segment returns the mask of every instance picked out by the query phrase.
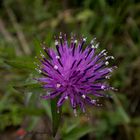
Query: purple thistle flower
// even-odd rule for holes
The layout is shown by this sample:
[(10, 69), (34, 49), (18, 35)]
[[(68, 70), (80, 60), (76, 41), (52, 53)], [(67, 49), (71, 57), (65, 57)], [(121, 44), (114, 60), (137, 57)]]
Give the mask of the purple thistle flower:
[(70, 44), (69, 46), (65, 35), (60, 34), (59, 38), (55, 39), (55, 41), (56, 51), (43, 45), (43, 49), (45, 53), (49, 58), (48, 60), (41, 52), (41, 56), (40, 63), (41, 61), (40, 67), (38, 71), (43, 75), (43, 77), (37, 79), (43, 86), (46, 90), (49, 90), (49, 93), (47, 95), (43, 95), (42, 98), (46, 99), (50, 99), (54, 98), (58, 96), (59, 98), (57, 105), (58, 109), (65, 101), (66, 100), (70, 99), (69, 100), (73, 109), (76, 115), (76, 109), (79, 105), (83, 112), (85, 112), (85, 108), (86, 104), (99, 106), (95, 97), (107, 97), (107, 96), (104, 92), (104, 91), (109, 90), (115, 90), (114, 88), (105, 83), (106, 79), (109, 79), (113, 70), (117, 67), (116, 66), (110, 67), (108, 67), (109, 63), (108, 60), (110, 59), (114, 59), (114, 57), (112, 56), (107, 56), (107, 54), (106, 50), (102, 50), (100, 53), (96, 54), (96, 48), (97, 50), (99, 44), (95, 44), (95, 39), (92, 40), (88, 46), (84, 49), (85, 41), (86, 43), (86, 38), (82, 38), (79, 42), (76, 39), (72, 34)]

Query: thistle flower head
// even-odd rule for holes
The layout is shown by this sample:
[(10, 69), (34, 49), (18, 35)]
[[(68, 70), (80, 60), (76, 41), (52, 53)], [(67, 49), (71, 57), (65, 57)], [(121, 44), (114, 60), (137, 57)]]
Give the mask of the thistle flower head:
[(112, 71), (116, 68), (115, 66), (111, 67), (109, 67), (109, 59), (114, 59), (114, 57), (112, 56), (107, 56), (107, 53), (105, 49), (100, 52), (101, 53), (96, 53), (96, 50), (98, 47), (100, 45), (95, 43), (95, 39), (92, 40), (87, 47), (84, 47), (86, 43), (86, 38), (81, 38), (78, 42), (73, 34), (71, 37), (71, 40), (69, 44), (68, 43), (65, 35), (60, 34), (60, 36), (59, 37), (55, 39), (55, 43), (56, 51), (50, 48), (50, 49), (43, 45), (43, 49), (47, 57), (41, 53), (41, 57), (40, 61), (41, 63), (38, 71), (44, 76), (42, 77), (37, 79), (43, 86), (47, 91), (48, 89), (47, 95), (45, 95), (41, 96), (45, 99), (50, 99), (54, 98), (58, 96), (59, 98), (58, 102), (57, 103), (58, 108), (67, 100), (69, 100), (71, 105), (74, 110), (75, 114), (76, 113), (76, 109), (79, 105), (83, 112), (85, 112), (85, 108), (86, 104), (93, 105), (99, 105), (98, 102), (95, 97), (106, 97), (106, 95), (105, 91), (108, 90), (114, 90), (114, 88), (105, 83), (106, 80), (110, 78)]

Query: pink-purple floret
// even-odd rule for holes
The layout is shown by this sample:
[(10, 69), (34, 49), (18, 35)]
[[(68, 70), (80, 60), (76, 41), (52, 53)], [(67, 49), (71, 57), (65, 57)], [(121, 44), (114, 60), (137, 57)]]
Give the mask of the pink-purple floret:
[(47, 57), (42, 54), (40, 55), (42, 56), (40, 60), (41, 62), (40, 66), (39, 71), (43, 76), (44, 77), (36, 79), (43, 85), (43, 86), (47, 91), (47, 95), (43, 95), (42, 98), (47, 99), (51, 99), (56, 97), (60, 97), (57, 103), (58, 109), (68, 98), (71, 104), (71, 105), (74, 110), (75, 113), (77, 106), (81, 106), (80, 107), (84, 113), (86, 104), (94, 105), (98, 105), (97, 101), (97, 97), (106, 97), (106, 95), (105, 91), (108, 90), (114, 90), (114, 88), (105, 83), (106, 79), (109, 79), (113, 70), (117, 67), (115, 66), (111, 67), (107, 66), (109, 65), (108, 59), (114, 59), (114, 57), (112, 56), (107, 56), (107, 54), (106, 50), (102, 50), (100, 53), (96, 54), (96, 48), (97, 50), (99, 44), (95, 43), (95, 39), (92, 40), (86, 48), (84, 47), (86, 42), (86, 38), (81, 38), (78, 42), (73, 34), (71, 38), (69, 45), (65, 34), (64, 35), (60, 34), (61, 35), (57, 38), (55, 40), (56, 52), (54, 49), (48, 48), (44, 45), (43, 44), (43, 49)]

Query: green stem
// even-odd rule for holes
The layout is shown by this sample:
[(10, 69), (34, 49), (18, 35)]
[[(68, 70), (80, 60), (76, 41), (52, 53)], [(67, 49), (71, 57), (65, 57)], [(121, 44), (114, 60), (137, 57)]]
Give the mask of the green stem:
[(57, 101), (59, 100), (56, 98), (54, 99), (51, 100), (51, 105), (52, 119), (52, 129), (53, 137), (55, 137), (58, 129), (61, 117), (61, 111), (60, 109), (58, 114)]

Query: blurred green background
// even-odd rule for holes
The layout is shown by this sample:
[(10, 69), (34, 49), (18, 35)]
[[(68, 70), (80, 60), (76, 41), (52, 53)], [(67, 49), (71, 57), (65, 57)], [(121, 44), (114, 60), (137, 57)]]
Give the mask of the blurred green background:
[(51, 114), (49, 101), (44, 101), (39, 98), (40, 93), (46, 92), (33, 80), (34, 77), (38, 77), (40, 75), (34, 70), (36, 66), (32, 62), (36, 61), (35, 56), (40, 54), (40, 43), (44, 41), (48, 44), (49, 47), (54, 47), (54, 35), (61, 33), (59, 32), (67, 33), (70, 37), (71, 32), (76, 33), (79, 38), (82, 35), (88, 37), (87, 41), (89, 42), (95, 35), (100, 44), (99, 50), (107, 48), (109, 55), (113, 55), (116, 58), (114, 62), (118, 67), (109, 81), (110, 84), (119, 89), (117, 93), (109, 93), (114, 96), (112, 101), (108, 100), (103, 100), (104, 106), (99, 108), (95, 107), (90, 107), (87, 114), (81, 114), (77, 117), (74, 117), (73, 112), (68, 103), (63, 106), (63, 112), (61, 126), (56, 137), (59, 140), (111, 140), (140, 140), (140, 93), (140, 12), (140, 0), (33, 0), (0, 0), (0, 140), (16, 140), (20, 139), (27, 140), (51, 140)]

